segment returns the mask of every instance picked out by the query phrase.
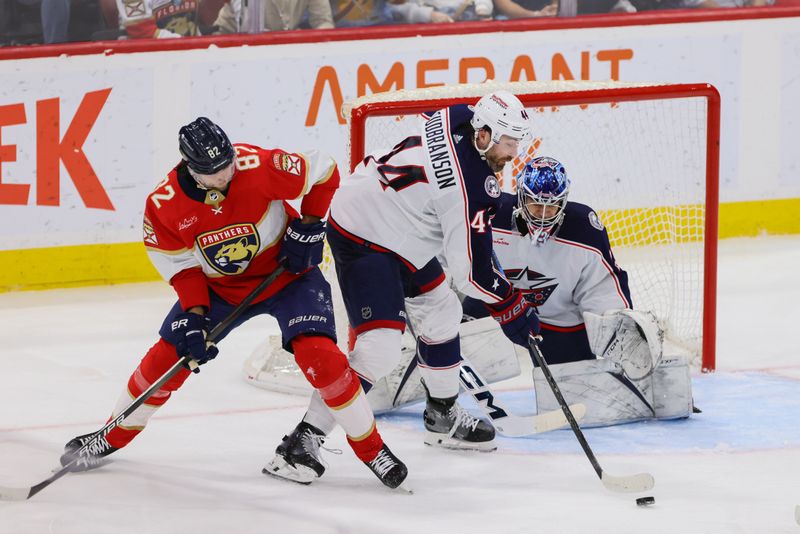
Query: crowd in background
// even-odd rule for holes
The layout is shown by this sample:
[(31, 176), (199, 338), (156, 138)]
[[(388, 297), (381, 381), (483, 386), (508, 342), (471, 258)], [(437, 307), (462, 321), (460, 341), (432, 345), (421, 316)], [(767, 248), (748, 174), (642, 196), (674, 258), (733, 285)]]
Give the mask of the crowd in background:
[(799, 0), (79, 0), (0, 0), (0, 46), (146, 38), (174, 38), (187, 36), (262, 32), (313, 28), (320, 29), (374, 26), (409, 23), (449, 23), (460, 21), (499, 20), (540, 17), (567, 17), (589, 14), (612, 13), (633, 13), (667, 9), (732, 8), (781, 4), (797, 4)]

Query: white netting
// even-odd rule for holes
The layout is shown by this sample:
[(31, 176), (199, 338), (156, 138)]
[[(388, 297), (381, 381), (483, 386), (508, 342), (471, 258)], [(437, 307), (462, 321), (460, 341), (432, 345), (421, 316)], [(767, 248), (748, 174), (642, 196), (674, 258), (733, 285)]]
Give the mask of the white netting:
[[(374, 150), (389, 149), (408, 135), (417, 133), (419, 111), (440, 108), (502, 88), (517, 94), (531, 114), (535, 141), (505, 171), (500, 182), (510, 191), (514, 177), (526, 160), (535, 155), (553, 156), (564, 164), (572, 182), (570, 199), (595, 207), (609, 232), (617, 262), (628, 272), (634, 307), (655, 311), (666, 331), (668, 341), (691, 353), (695, 365), (700, 366), (703, 336), (706, 187), (717, 187), (716, 176), (706, 176), (708, 106), (706, 96), (685, 91), (675, 95), (674, 86), (585, 82), (533, 82), (513, 84), (476, 84), (384, 93), (364, 97), (345, 105), (345, 117), (353, 117), (351, 126), (356, 134), (349, 153), (353, 162)], [(347, 319), (343, 309), (338, 309), (337, 320), (341, 324)]]

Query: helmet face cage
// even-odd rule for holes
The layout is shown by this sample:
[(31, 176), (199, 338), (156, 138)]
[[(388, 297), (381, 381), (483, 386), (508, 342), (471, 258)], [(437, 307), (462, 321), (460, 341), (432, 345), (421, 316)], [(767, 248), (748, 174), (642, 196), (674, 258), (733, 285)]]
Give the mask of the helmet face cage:
[[(515, 211), (522, 215), (533, 238), (542, 241), (547, 239), (562, 221), (569, 191), (570, 183), (563, 165), (555, 159), (547, 157), (538, 157), (528, 163), (516, 178), (517, 192), (517, 207)], [(528, 204), (536, 204), (542, 206), (541, 215), (537, 217), (528, 210)], [(545, 208), (549, 206), (556, 206), (557, 210), (553, 215), (546, 217)]]
[(472, 109), (474, 113), (471, 123), (476, 132), (485, 127), (490, 128), (493, 143), (499, 143), (502, 135), (504, 135), (523, 142), (532, 137), (530, 121), (526, 110), (517, 97), (506, 91), (497, 91), (482, 97)]
[(206, 117), (201, 117), (183, 127), (179, 131), (179, 150), (183, 159), (187, 162), (188, 168), (197, 174), (208, 175), (214, 174), (231, 164), (235, 156), (235, 152), (228, 137), (222, 129)]

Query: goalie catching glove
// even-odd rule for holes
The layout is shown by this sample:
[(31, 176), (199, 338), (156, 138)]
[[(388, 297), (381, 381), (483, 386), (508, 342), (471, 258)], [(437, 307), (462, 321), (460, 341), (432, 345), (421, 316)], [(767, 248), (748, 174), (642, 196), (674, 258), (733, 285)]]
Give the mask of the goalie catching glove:
[(527, 348), (528, 337), (538, 335), (540, 328), (539, 320), (534, 308), (525, 299), (521, 291), (514, 291), (508, 298), (496, 304), (486, 304), (491, 315), (500, 325), (505, 335), (514, 343)]
[[(216, 357), (218, 353), (218, 349), (214, 343), (206, 341), (210, 324), (209, 318), (203, 315), (190, 312), (186, 312), (176, 316), (171, 325), (171, 329), (173, 333), (177, 338), (176, 347), (179, 356), (189, 355), (199, 364), (203, 364)], [(194, 369), (194, 372), (199, 372), (199, 369)]]
[(300, 219), (293, 219), (287, 227), (280, 250), (279, 260), (291, 273), (301, 273), (321, 263), (323, 255), (325, 232), (325, 222), (321, 221), (306, 223), (302, 223)]

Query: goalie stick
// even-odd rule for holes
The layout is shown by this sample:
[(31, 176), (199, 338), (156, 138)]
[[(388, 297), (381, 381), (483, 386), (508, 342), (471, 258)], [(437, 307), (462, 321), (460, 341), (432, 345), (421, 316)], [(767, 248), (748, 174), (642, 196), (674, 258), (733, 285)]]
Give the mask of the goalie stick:
[[(462, 386), (469, 392), (500, 434), (509, 437), (521, 437), (545, 432), (559, 428), (568, 424), (568, 420), (562, 412), (557, 410), (536, 415), (521, 416), (511, 413), (499, 400), (490, 389), (487, 382), (482, 378), (475, 367), (462, 356), (462, 363), (459, 376)], [(580, 420), (585, 414), (585, 406), (581, 404), (574, 404), (569, 407), (576, 420)]]
[[(86, 455), (91, 447), (103, 436), (119, 425), (150, 397), (184, 367), (188, 367), (193, 370), (200, 366), (187, 354), (181, 358), (155, 382), (149, 387), (124, 410), (94, 434), (90, 440), (74, 453), (68, 462), (46, 479), (30, 487), (14, 488), (0, 486), (0, 500), (13, 501), (19, 501), (29, 499), (54, 482), (70, 472), (71, 467), (79, 461), (80, 457)], [(268, 276), (235, 307), (228, 316), (212, 329), (207, 338), (207, 342), (212, 342), (224, 332), (244, 311), (256, 297), (262, 292), (279, 276), (285, 271), (284, 267), (279, 267)]]
[(565, 400), (551, 372), (539, 347), (537, 338), (530, 335), (528, 348), (532, 357), (537, 362), (574, 433), (595, 471), (607, 490), (619, 492), (640, 492), (647, 491), (653, 488), (655, 483), (653, 476), (647, 472), (628, 476), (616, 476), (610, 475), (603, 470), (599, 464), (576, 420)]

